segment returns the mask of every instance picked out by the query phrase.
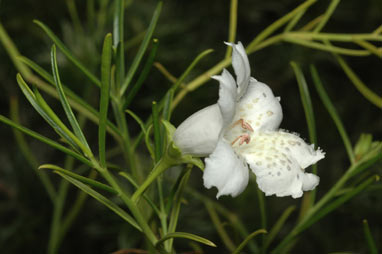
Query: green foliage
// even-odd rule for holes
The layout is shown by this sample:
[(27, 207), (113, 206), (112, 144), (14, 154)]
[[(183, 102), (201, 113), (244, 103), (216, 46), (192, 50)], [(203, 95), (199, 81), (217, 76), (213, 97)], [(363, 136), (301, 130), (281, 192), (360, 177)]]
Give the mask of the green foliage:
[[(169, 13), (166, 8), (173, 8), (173, 3), (160, 1), (151, 4), (121, 0), (76, 2), (72, 0), (65, 3), (72, 20), (67, 37), (59, 32), (49, 22), (33, 21), (49, 38), (51, 73), (45, 69), (42, 59), (49, 54), (39, 47), (35, 62), (21, 54), (7, 32), (8, 26), (0, 24), (0, 41), (18, 73), (15, 80), (30, 105), (23, 105), (23, 110), (33, 108), (56, 134), (48, 132), (28, 118), (25, 126), (21, 122), (15, 97), (11, 96), (11, 119), (0, 114), (0, 121), (14, 129), (18, 149), (28, 162), (25, 166), (34, 168), (44, 188), (52, 202), (49, 216), (38, 222), (47, 228), (43, 247), (48, 254), (78, 251), (72, 238), (82, 238), (73, 227), (102, 228), (98, 234), (102, 236), (96, 242), (91, 234), (80, 242), (84, 246), (103, 245), (102, 251), (94, 247), (87, 252), (144, 253), (183, 253), (193, 249), (194, 253), (273, 253), (300, 252), (309, 236), (304, 234), (308, 230), (326, 240), (326, 232), (314, 225), (333, 216), (348, 204), (359, 195), (375, 195), (381, 202), (381, 196), (372, 190), (380, 189), (380, 163), (382, 159), (381, 130), (367, 125), (378, 126), (379, 119), (374, 119), (375, 123), (361, 122), (362, 131), (354, 130), (346, 117), (341, 99), (333, 93), (345, 94), (347, 89), (334, 83), (333, 74), (316, 61), (338, 62), (340, 69), (349, 80), (347, 85), (356, 89), (354, 98), (365, 98), (363, 108), (380, 111), (382, 103), (381, 93), (361, 80), (362, 72), (358, 73), (345, 60), (345, 56), (380, 60), (382, 49), (378, 43), (382, 41), (382, 26), (369, 33), (325, 32), (332, 18), (341, 7), (340, 0), (333, 0), (326, 7), (314, 0), (308, 0), (295, 7), (274, 11), (279, 18), (275, 21), (268, 20), (264, 29), (259, 26), (244, 35), (240, 29), (243, 18), (239, 15), (248, 3), (231, 0), (229, 12), (224, 12), (224, 19), (229, 20), (227, 41), (236, 42), (247, 36), (246, 51), (261, 58), (264, 51), (270, 61), (266, 64), (256, 65), (257, 75), (278, 61), (291, 63), (292, 68), (281, 67), (288, 75), (267, 75), (276, 83), (297, 83), (301, 104), (289, 109), (287, 104), (297, 97), (297, 87), (281, 88), (273, 85), (278, 94), (293, 94), (285, 103), (284, 115), (305, 113), (306, 125), (310, 142), (316, 146), (322, 141), (330, 152), (330, 146), (341, 139), (344, 145), (338, 153), (327, 153), (328, 161), (319, 170), (315, 164), (312, 171), (319, 174), (323, 183), (314, 191), (306, 193), (301, 203), (265, 197), (258, 188), (257, 195), (247, 190), (240, 198), (214, 201), (201, 186), (200, 171), (204, 170), (202, 159), (183, 154), (173, 141), (174, 122), (184, 119), (180, 105), (187, 109), (186, 95), (194, 91), (187, 99), (194, 112), (201, 107), (193, 105), (197, 95), (211, 103), (216, 101), (216, 97), (197, 93), (211, 88), (205, 86), (211, 77), (231, 64), (231, 47), (228, 47), (224, 58), (218, 54), (214, 56), (201, 36), (213, 40), (213, 45), (218, 47), (224, 39), (213, 34), (213, 18), (208, 14), (208, 22), (202, 22), (208, 33), (201, 35), (198, 27), (196, 41), (186, 30), (189, 25), (186, 17), (180, 21), (182, 33), (177, 42), (182, 46), (189, 40), (195, 43), (195, 49), (184, 47), (182, 55), (166, 48), (179, 20), (172, 21), (171, 27), (163, 28)], [(365, 241), (361, 250), (376, 254), (381, 247), (374, 229), (364, 219), (363, 228)], [(89, 41), (98, 52), (83, 59), (69, 39), (75, 38), (84, 50)], [(26, 135), (47, 145), (41, 154), (29, 144)], [(5, 241), (7, 234), (17, 237), (10, 226), (5, 226), (0, 233), (0, 245)], [(109, 231), (110, 214), (103, 211), (104, 206), (118, 217)], [(176, 55), (176, 63), (166, 69), (162, 63)], [(59, 150), (59, 156), (49, 158), (48, 151)], [(172, 84), (168, 84), (153, 68), (154, 65)], [(78, 226), (74, 222), (86, 217), (91, 219)], [(149, 11), (147, 25), (139, 20)], [(360, 112), (351, 114), (351, 122), (356, 122)], [(345, 150), (350, 163), (345, 163), (341, 154)], [(262, 18), (260, 10), (253, 10), (256, 19)], [(368, 210), (360, 208), (358, 212), (366, 218)], [(323, 6), (325, 10), (322, 15), (312, 17)], [(87, 12), (86, 21), (77, 8)], [(101, 210), (100, 222), (93, 214)], [(189, 15), (198, 20), (197, 14), (187, 10)], [(310, 76), (305, 69), (305, 64), (310, 64)], [(305, 129), (300, 119), (295, 126)], [(177, 79), (169, 70), (181, 73)], [(36, 182), (28, 181), (27, 186), (40, 185)], [(298, 219), (291, 215), (299, 208)], [(51, 216), (50, 227), (43, 223)], [(33, 197), (39, 196), (39, 192), (30, 192)], [(263, 2), (264, 10), (272, 7)], [(0, 82), (5, 83), (0, 70)], [(17, 167), (11, 173), (20, 174)], [(34, 246), (24, 246), (29, 249), (39, 249)], [(25, 33), (22, 40), (30, 40)], [(284, 4), (276, 3), (274, 9)], [(87, 120), (95, 124), (87, 126)], [(4, 181), (0, 181), (1, 192)]]

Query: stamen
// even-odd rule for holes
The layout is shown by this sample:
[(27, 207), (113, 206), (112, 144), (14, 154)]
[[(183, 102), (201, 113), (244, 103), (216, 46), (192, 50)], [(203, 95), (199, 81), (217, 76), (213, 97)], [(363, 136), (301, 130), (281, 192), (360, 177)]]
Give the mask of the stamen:
[(239, 119), (239, 120), (232, 124), (231, 128), (235, 127), (236, 125), (240, 124), (243, 129), (248, 130), (252, 132), (254, 131), (250, 124), (243, 120), (244, 119)]
[(245, 133), (245, 134), (239, 136), (230, 144), (233, 145), (237, 142), (236, 141), (240, 140), (239, 143), (239, 145), (241, 145), (245, 142), (247, 145), (250, 141), (250, 135)]

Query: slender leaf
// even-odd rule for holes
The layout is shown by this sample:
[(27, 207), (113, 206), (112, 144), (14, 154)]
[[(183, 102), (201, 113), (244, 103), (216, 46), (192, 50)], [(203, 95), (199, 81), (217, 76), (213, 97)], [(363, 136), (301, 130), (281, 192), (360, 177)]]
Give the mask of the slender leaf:
[(99, 117), (100, 115), (98, 138), (99, 136), (99, 151), (100, 163), (102, 167), (106, 167), (106, 157), (105, 153), (106, 149), (106, 136), (107, 116), (108, 110), (110, 89), (111, 73), (112, 46), (112, 36), (110, 33), (105, 36), (102, 53), (101, 70), (101, 85), (100, 106), (100, 110)]
[[(317, 148), (317, 139), (315, 119), (313, 108), (308, 87), (303, 73), (300, 68), (295, 62), (291, 62), (291, 65), (295, 73), (299, 89), (300, 96), (304, 110), (308, 128), (310, 142)], [(300, 210), (300, 218), (304, 216), (304, 215), (313, 204), (315, 200), (316, 188), (306, 195), (304, 195), (302, 204)], [(312, 167), (314, 175), (317, 173), (317, 164), (314, 164)]]
[(332, 15), (340, 1), (341, 0), (332, 0), (330, 4), (322, 18), (318, 25), (315, 28), (313, 32), (316, 33), (320, 32), (324, 26), (325, 26), (329, 19)]
[(199, 242), (212, 247), (216, 247), (216, 245), (211, 241), (207, 239), (190, 233), (182, 232), (173, 232), (175, 233), (170, 233), (165, 235), (164, 237), (157, 241), (156, 245), (157, 247), (167, 240), (174, 238), (182, 238), (189, 239), (194, 241)]
[(369, 251), (370, 254), (378, 254), (378, 250), (375, 242), (371, 233), (369, 225), (367, 219), (363, 220), (363, 224), (364, 234), (368, 245)]
[[(215, 50), (211, 49), (207, 49), (202, 52), (196, 57), (182, 74), (177, 80), (176, 82), (171, 88), (174, 92), (175, 93), (184, 80), (194, 68), (199, 62), (201, 60), (206, 56), (213, 52)], [(161, 101), (161, 105), (163, 103), (164, 97)]]
[(258, 230), (253, 232), (249, 235), (247, 237), (237, 248), (234, 252), (231, 253), (233, 254), (240, 254), (241, 250), (249, 243), (249, 241), (259, 234), (265, 234), (268, 232), (264, 229), (260, 229)]
[(155, 10), (150, 24), (148, 28), (145, 36), (135, 57), (132, 64), (122, 85), (119, 95), (122, 97), (129, 85), (138, 67), (145, 52), (150, 41), (157, 23), (160, 15), (162, 5), (162, 1), (160, 1), (157, 5)]
[(205, 200), (204, 199), (204, 203), (208, 213), (221, 239), (224, 244), (228, 249), (228, 250), (232, 252), (233, 251), (237, 248), (236, 247), (231, 238), (228, 234), (223, 225), (213, 205), (209, 201)]
[(314, 65), (311, 65), (310, 68), (313, 81), (313, 82), (318, 93), (324, 105), (328, 111), (336, 126), (339, 132), (345, 146), (347, 152), (351, 163), (355, 163), (355, 157), (353, 153), (352, 146), (350, 140), (346, 131), (334, 106), (331, 101), (323, 86), (318, 74), (317, 70)]
[(43, 29), (50, 39), (57, 45), (67, 58), (83, 72), (89, 79), (91, 81), (100, 88), (101, 84), (100, 80), (85, 67), (72, 53), (56, 35), (52, 32), (50, 28), (40, 21), (34, 19), (34, 23), (38, 25), (39, 27)]
[[(191, 171), (192, 165), (190, 168), (189, 166), (185, 174), (183, 174), (180, 182), (178, 187), (177, 188), (174, 199), (173, 200), (174, 205), (173, 208), (171, 212), (168, 230), (168, 233), (172, 233), (175, 232), (178, 221), (180, 210), (183, 193), (185, 186), (187, 183), (191, 173)], [(168, 249), (172, 250), (172, 245), (173, 241), (172, 238), (168, 243)]]
[[(157, 215), (159, 218), (161, 213), (161, 212), (151, 199), (145, 194), (143, 194), (143, 197), (151, 207)], [(118, 174), (122, 176), (126, 179), (137, 189), (139, 188), (139, 186), (136, 182), (131, 175), (125, 172), (121, 172)]]
[(57, 171), (56, 173), (80, 189), (94, 198), (107, 207), (123, 219), (135, 228), (140, 231), (142, 231), (141, 229), (135, 220), (128, 214), (118, 206), (110, 200), (108, 199), (104, 196), (97, 192), (87, 185), (67, 175)]
[[(238, 0), (231, 0), (230, 9), (229, 29), (229, 31), (228, 42), (233, 43), (235, 42), (237, 26), (238, 2)], [(225, 58), (229, 58), (232, 52), (232, 47), (227, 47)]]
[(304, 230), (337, 208), (353, 197), (358, 194), (365, 189), (370, 185), (376, 181), (379, 181), (379, 176), (373, 176), (368, 179), (342, 196), (333, 201), (329, 204), (325, 206), (321, 209), (303, 225), (303, 226), (299, 228), (299, 232), (300, 232)]
[[(167, 93), (171, 92), (175, 94), (176, 90), (177, 90), (184, 80), (196, 65), (199, 61), (209, 54), (213, 52), (213, 50), (212, 49), (208, 49), (199, 54), (188, 67), (183, 73), (179, 79), (174, 83), (170, 89), (166, 94), (160, 101), (158, 104), (158, 108), (159, 112), (165, 105), (167, 97)], [(133, 146), (134, 150), (138, 144), (139, 144), (143, 137), (145, 137), (143, 133), (141, 132), (137, 138), (136, 141)], [(152, 115), (147, 119), (146, 123), (146, 127), (152, 124)], [(172, 102), (172, 98), (171, 101), (171, 107), (167, 117), (171, 117), (171, 112), (174, 108), (174, 104)]]
[(316, 42), (315, 42), (308, 40), (297, 38), (296, 37), (296, 36), (286, 34), (286, 35), (283, 36), (283, 40), (287, 42), (304, 46), (310, 48), (329, 52), (352, 56), (367, 56), (371, 54), (369, 51), (365, 50), (358, 50), (339, 47)]
[(170, 121), (171, 116), (171, 112), (173, 96), (174, 94), (172, 89), (170, 89), (166, 94), (165, 98), (164, 99), (164, 105), (162, 115), (162, 119), (167, 120), (165, 121)]
[(82, 176), (73, 172), (69, 170), (64, 169), (58, 166), (51, 164), (44, 164), (40, 166), (39, 165), (39, 169), (51, 169), (53, 170), (69, 176), (85, 184), (90, 185), (99, 189), (100, 189), (104, 190), (113, 194), (117, 194), (117, 192), (111, 187), (98, 181), (92, 179), (87, 177)]
[(160, 159), (162, 155), (162, 145), (161, 140), (162, 142), (160, 128), (159, 115), (157, 103), (154, 100), (152, 103), (153, 127), (154, 131), (154, 144), (155, 150), (154, 148), (155, 156), (155, 162), (158, 162)]
[(272, 242), (277, 234), (279, 233), (286, 221), (292, 213), (296, 208), (295, 206), (291, 206), (284, 210), (282, 214), (275, 224), (274, 224), (266, 238), (264, 245), (264, 249), (266, 250)]
[(77, 150), (77, 146), (75, 143), (68, 134), (69, 130), (64, 130), (63, 128), (64, 124), (60, 125), (57, 121), (57, 116), (53, 119), (51, 115), (46, 112), (46, 103), (44, 103), (42, 97), (37, 93), (32, 91), (23, 79), (21, 75), (17, 74), (16, 78), (17, 82), (23, 93), (27, 99), (31, 104), (33, 107), (43, 118), (56, 132), (56, 133), (69, 143), (75, 150)]
[[(16, 142), (21, 152), (24, 156), (26, 160), (36, 173), (40, 179), (48, 194), (52, 202), (54, 203), (56, 194), (56, 191), (53, 185), (51, 180), (47, 174), (38, 170), (38, 161), (27, 141), (23, 133), (14, 128), (13, 130)], [(11, 120), (15, 122), (16, 124), (20, 124), (19, 115), (19, 106), (17, 97), (11, 96), (10, 101), (10, 114)]]
[(125, 74), (124, 46), (124, 6), (125, 0), (118, 0), (114, 2), (115, 6), (114, 16), (113, 33), (113, 46), (116, 50), (115, 60), (116, 64), (116, 87), (119, 89), (122, 84)]
[(46, 114), (48, 116), (49, 120), (53, 122), (53, 123), (52, 127), (62, 132), (62, 136), (66, 142), (71, 145), (74, 150), (79, 150), (85, 153), (88, 151), (87, 149), (73, 133), (73, 132), (66, 127), (66, 126), (46, 102), (42, 96), (36, 88), (34, 88), (34, 94), (37, 102), (42, 109)]
[(372, 103), (379, 108), (382, 109), (382, 97), (379, 96), (367, 87), (350, 67), (343, 58), (336, 54), (334, 54), (335, 57), (342, 68), (346, 75), (350, 80), (356, 88), (368, 101)]
[(258, 35), (256, 37), (248, 46), (247, 48), (247, 52), (250, 53), (253, 48), (262, 41), (270, 35), (275, 31), (284, 25), (290, 20), (300, 13), (301, 11), (306, 9), (311, 5), (317, 1), (315, 0), (307, 0), (294, 9), (290, 12), (274, 22), (265, 29)]
[(71, 124), (73, 130), (75, 134), (86, 147), (90, 150), (89, 146), (84, 135), (74, 114), (69, 104), (62, 86), (60, 78), (57, 64), (56, 49), (55, 45), (53, 45), (51, 51), (51, 59), (52, 71), (58, 94), (59, 94), (60, 100), (65, 112), (70, 124)]
[[(99, 115), (98, 111), (76, 94), (63, 84), (62, 85), (63, 89), (69, 100), (70, 105), (89, 119), (97, 124), (98, 124), (99, 120)], [(19, 59), (35, 71), (50, 84), (55, 85), (54, 79), (52, 75), (51, 75), (33, 61), (23, 56), (22, 55)], [(120, 133), (116, 126), (112, 122), (108, 121), (108, 130), (117, 140), (120, 136)], [(51, 91), (50, 87), (40, 85), (39, 88), (43, 90), (49, 94), (54, 97), (59, 98), (57, 94), (56, 89), (52, 89)]]
[(133, 111), (126, 109), (128, 110), (125, 110), (130, 116), (134, 118), (134, 119), (139, 125), (143, 133), (146, 134), (147, 131), (143, 122)]
[(11, 120), (1, 115), (0, 116), (0, 121), (36, 139), (46, 144), (71, 156), (85, 164), (91, 167), (92, 166), (91, 162), (86, 159), (85, 157), (80, 154), (73, 151), (52, 140), (37, 133), (14, 122)]
[(135, 83), (130, 91), (128, 92), (126, 100), (124, 103), (123, 109), (129, 107), (134, 98), (142, 86), (143, 83), (146, 79), (150, 71), (157, 53), (158, 46), (159, 44), (157, 39), (153, 39), (152, 48), (146, 62), (140, 75), (138, 79)]

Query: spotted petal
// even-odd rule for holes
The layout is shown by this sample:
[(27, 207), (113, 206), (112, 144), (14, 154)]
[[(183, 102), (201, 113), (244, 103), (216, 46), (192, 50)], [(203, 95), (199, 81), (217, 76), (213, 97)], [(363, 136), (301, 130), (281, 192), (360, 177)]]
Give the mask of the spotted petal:
[(237, 77), (236, 82), (237, 80), (238, 89), (237, 100), (238, 100), (246, 93), (249, 82), (250, 76), (250, 67), (248, 58), (245, 49), (240, 41), (236, 44), (232, 43), (224, 43), (227, 45), (231, 46), (233, 50), (232, 53), (232, 65), (234, 69), (235, 73)]
[(247, 92), (239, 102), (236, 108), (236, 112), (235, 117), (233, 121), (234, 122), (240, 119), (245, 119), (252, 127), (255, 131), (257, 130), (266, 131), (264, 130), (271, 131), (276, 130), (279, 126), (282, 120), (283, 115), (280, 103), (279, 98), (275, 97), (272, 91), (266, 84), (259, 82), (252, 78), (251, 77), (249, 88), (248, 86)]
[(249, 172), (247, 164), (233, 151), (231, 146), (222, 139), (220, 139), (213, 153), (209, 157), (205, 159), (205, 165), (206, 165), (203, 176), (204, 184), (206, 188), (216, 187), (218, 189), (217, 198), (218, 198), (222, 195), (230, 195), (233, 197), (235, 197), (241, 193), (246, 187), (248, 183), (248, 178)]
[(319, 150), (315, 151), (312, 147), (305, 143), (301, 138), (294, 134), (279, 131), (277, 132), (259, 132), (252, 136), (252, 141), (248, 144), (244, 144), (240, 146), (235, 145), (234, 149), (245, 158), (251, 169), (256, 176), (256, 180), (260, 188), (266, 195), (287, 196), (291, 196), (295, 198), (301, 197), (304, 191), (312, 190), (319, 184), (319, 176), (307, 173), (303, 169), (323, 158), (324, 154)]

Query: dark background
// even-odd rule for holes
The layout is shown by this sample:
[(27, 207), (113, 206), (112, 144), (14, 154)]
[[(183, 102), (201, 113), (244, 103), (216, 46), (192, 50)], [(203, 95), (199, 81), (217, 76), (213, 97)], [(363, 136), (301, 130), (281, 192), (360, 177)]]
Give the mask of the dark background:
[[(279, 43), (249, 56), (253, 77), (271, 86), (275, 94), (282, 97), (284, 117), (281, 128), (301, 133), (302, 137), (308, 138), (307, 128), (295, 78), (289, 61), (297, 61), (306, 75), (311, 92), (317, 125), (319, 145), (328, 155), (319, 165), (318, 174), (322, 179), (317, 192), (320, 198), (339, 178), (349, 165), (342, 142), (334, 125), (318, 97), (309, 78), (309, 63), (316, 65), (326, 89), (344, 123), (353, 145), (362, 133), (372, 133), (377, 141), (382, 139), (382, 111), (370, 103), (355, 89), (331, 54), (286, 43)], [(19, 151), (10, 128), (2, 124), (0, 130), (0, 253), (44, 253), (48, 239), (52, 208), (49, 199), (34, 172)], [(73, 28), (65, 1), (29, 0), (1, 0), (0, 5), (0, 20), (22, 54), (50, 70), (49, 53), (52, 42), (31, 20), (38, 19), (47, 24), (90, 69), (98, 73), (102, 39), (105, 34), (112, 31), (111, 7), (104, 28), (91, 26), (86, 17), (86, 1), (76, 1), (84, 31), (77, 31)], [(208, 1), (197, 0), (191, 1), (165, 1), (155, 34), (160, 42), (157, 58), (173, 75), (179, 76), (199, 53), (208, 48), (214, 48), (214, 52), (199, 63), (188, 78), (190, 80), (210, 68), (224, 57), (226, 46), (222, 43), (228, 38), (229, 1), (214, 0)], [(362, 220), (367, 219), (379, 248), (382, 248), (382, 191), (380, 184), (359, 195), (303, 233), (293, 253), (324, 253), (340, 251), (367, 252), (366, 243), (362, 229)], [(124, 247), (131, 247), (140, 238), (126, 225), (122, 225), (120, 218), (90, 198), (63, 243), (60, 253), (109, 253)], [(382, 2), (378, 0), (348, 0), (341, 3), (323, 31), (345, 33), (369, 33), (382, 24)], [(246, 45), (267, 26), (297, 6), (301, 1), (280, 1), (240, 0), (239, 4), (237, 38)], [(36, 112), (27, 104), (18, 87), (15, 78), (17, 71), (1, 45), (0, 50), (0, 113), (8, 116), (10, 96), (19, 96), (21, 121), (24, 125), (49, 137), (57, 139), (55, 135)], [(204, 236), (218, 244), (218, 249), (205, 248), (206, 253), (226, 253), (201, 202), (186, 194), (189, 203), (182, 210), (178, 231), (192, 232)], [(159, 100), (171, 85), (154, 67), (130, 108), (144, 118), (150, 114), (152, 100)], [(239, 198), (223, 197), (218, 201), (243, 218), (250, 232), (260, 228), (254, 181)], [(217, 100), (217, 82), (210, 81), (196, 91), (189, 94), (174, 111), (172, 121), (176, 126), (191, 113)], [(382, 95), (381, 77), (382, 63), (376, 56), (360, 57), (344, 57), (348, 63), (370, 89)], [(127, 9), (125, 15), (125, 38), (129, 39), (142, 32), (149, 23), (157, 1), (134, 1)], [(62, 80), (78, 93), (83, 94), (89, 83), (63, 55), (59, 54), (59, 67)], [(292, 204), (299, 206), (301, 199), (266, 197), (269, 225), (273, 224), (285, 209)], [(64, 155), (32, 139), (27, 138), (40, 163), (62, 164)], [(319, 1), (308, 11), (299, 24), (304, 24), (324, 12), (330, 1)], [(202, 186), (201, 173), (194, 169), (190, 184), (203, 193), (213, 197), (216, 190), (207, 190)], [(296, 211), (279, 235), (278, 242), (290, 230), (297, 216)], [(127, 52), (127, 68), (137, 51), (139, 45), (133, 45)], [(88, 123), (86, 136), (96, 137), (96, 126)], [(186, 243), (180, 241), (178, 248), (183, 251), (191, 250)], [(60, 113), (58, 102), (45, 96), (51, 105), (55, 105)], [(69, 202), (77, 192), (73, 186), (69, 196)], [(381, 173), (381, 163), (371, 171)], [(137, 132), (139, 128), (132, 123), (132, 133)], [(93, 96), (93, 105), (97, 105), (97, 96)], [(59, 178), (52, 177), (57, 183)], [(237, 236), (232, 237), (239, 242)]]

